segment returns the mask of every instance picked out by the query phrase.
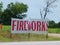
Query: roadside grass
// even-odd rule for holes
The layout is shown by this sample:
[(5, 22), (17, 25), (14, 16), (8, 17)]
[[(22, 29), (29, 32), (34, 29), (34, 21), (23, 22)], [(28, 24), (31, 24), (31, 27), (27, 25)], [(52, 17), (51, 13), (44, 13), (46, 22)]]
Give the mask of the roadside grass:
[[(41, 34), (43, 35), (39, 34), (40, 35), (36, 34), (30, 34), (30, 38), (28, 38), (28, 34), (12, 34), (12, 38), (10, 38), (10, 34), (11, 26), (3, 25), (3, 29), (1, 30), (0, 31), (0, 42), (11, 42), (22, 41), (55, 41), (60, 40), (60, 38), (58, 37), (54, 37), (48, 36), (48, 39), (46, 40), (46, 35)], [(51, 33), (60, 33), (60, 28), (49, 28), (48, 32)]]
[(0, 35), (0, 42), (10, 42), (14, 40), (7, 38)]

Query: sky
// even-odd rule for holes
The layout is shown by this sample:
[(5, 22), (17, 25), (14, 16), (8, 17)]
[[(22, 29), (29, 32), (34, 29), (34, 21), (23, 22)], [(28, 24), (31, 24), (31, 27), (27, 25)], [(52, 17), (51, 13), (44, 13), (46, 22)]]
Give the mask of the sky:
[[(40, 13), (40, 9), (43, 9), (46, 4), (45, 0), (0, 0), (0, 2), (3, 2), (3, 9), (6, 9), (7, 5), (12, 2), (16, 3), (14, 2), (20, 2), (21, 4), (21, 2), (28, 5), (28, 10), (26, 14), (27, 14), (27, 19), (40, 19), (41, 18)], [(48, 13), (48, 15), (46, 16), (49, 20), (53, 20), (57, 23), (60, 22), (60, 0), (58, 0), (58, 1), (54, 3), (54, 6), (56, 7), (51, 8), (50, 6), (50, 11), (51, 9), (53, 13)]]

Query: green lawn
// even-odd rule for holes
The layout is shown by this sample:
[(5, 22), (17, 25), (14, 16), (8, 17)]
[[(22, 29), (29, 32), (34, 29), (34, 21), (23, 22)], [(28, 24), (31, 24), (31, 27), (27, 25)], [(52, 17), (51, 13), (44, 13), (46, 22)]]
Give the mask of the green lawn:
[(7, 25), (3, 25), (2, 28), (3, 26), (2, 30), (11, 30), (11, 26)]
[(48, 31), (50, 33), (60, 33), (60, 28), (49, 28)]
[[(10, 34), (11, 26), (9, 26), (5, 25), (5, 27), (3, 24), (3, 28), (4, 29), (0, 30), (0, 42), (6, 42), (10, 41), (9, 42), (14, 41), (48, 41), (52, 40), (50, 41), (60, 40), (60, 38), (56, 37), (48, 37), (48, 39), (46, 40), (45, 35), (40, 35), (34, 34), (30, 34), (30, 38), (28, 38), (28, 34), (12, 34), (12, 38), (10, 38)], [(49, 28), (48, 31), (50, 33), (60, 33), (60, 28)]]

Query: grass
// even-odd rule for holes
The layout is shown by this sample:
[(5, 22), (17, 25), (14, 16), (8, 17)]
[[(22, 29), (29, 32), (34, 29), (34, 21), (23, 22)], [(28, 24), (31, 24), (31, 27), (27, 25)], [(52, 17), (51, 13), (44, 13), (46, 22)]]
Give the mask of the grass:
[[(12, 34), (12, 38), (10, 38), (10, 34), (11, 26), (3, 25), (3, 29), (1, 30), (0, 31), (0, 42), (10, 42), (15, 41), (13, 42), (18, 41), (50, 41), (60, 40), (60, 38), (58, 37), (51, 37), (49, 36), (47, 40), (46, 40), (46, 36), (45, 38), (46, 35), (40, 35), (34, 34), (30, 34), (30, 38), (28, 38), (28, 34)], [(60, 28), (49, 28), (48, 32), (51, 33), (60, 33)]]
[(7, 38), (0, 35), (0, 42), (8, 42), (9, 40), (9, 42), (14, 40)]
[[(48, 31), (50, 33), (60, 33), (60, 28), (49, 28)], [(3, 25), (3, 29), (1, 30), (11, 30), (11, 26)]]
[(48, 31), (50, 33), (60, 33), (60, 28), (49, 28)]
[(7, 25), (3, 25), (2, 28), (2, 30), (11, 30), (11, 26)]

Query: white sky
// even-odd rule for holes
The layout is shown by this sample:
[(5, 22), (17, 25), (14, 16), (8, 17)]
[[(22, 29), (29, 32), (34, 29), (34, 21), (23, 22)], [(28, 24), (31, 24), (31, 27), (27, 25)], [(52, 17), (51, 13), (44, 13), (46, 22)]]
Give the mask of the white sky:
[[(3, 2), (3, 9), (5, 9), (9, 3), (14, 2), (15, 3), (17, 1), (18, 2), (22, 2), (28, 5), (29, 9), (28, 7), (27, 17), (29, 20), (29, 18), (36, 19), (40, 19), (40, 8), (43, 8), (45, 3), (45, 0), (5, 0), (0, 0), (0, 2)], [(55, 4), (58, 6), (52, 9), (53, 13), (49, 13), (47, 16), (48, 19), (50, 20), (54, 20), (56, 22), (60, 22), (60, 0), (54, 3)]]

